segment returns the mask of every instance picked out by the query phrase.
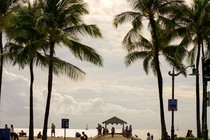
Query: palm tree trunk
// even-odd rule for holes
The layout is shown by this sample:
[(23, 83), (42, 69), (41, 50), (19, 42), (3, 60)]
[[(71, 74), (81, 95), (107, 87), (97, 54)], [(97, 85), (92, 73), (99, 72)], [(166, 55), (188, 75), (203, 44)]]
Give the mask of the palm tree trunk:
[[(2, 91), (1, 93), (2, 89), (2, 80), (3, 66), (3, 56), (1, 56), (0, 59), (0, 106), (1, 104), (1, 95)], [(3, 41), (2, 37), (3, 39), (2, 35), (3, 37), (1, 30), (0, 33), (0, 55), (3, 54), (3, 42), (2, 39)]]
[(200, 138), (202, 137), (201, 132), (200, 117), (200, 95), (199, 80), (199, 70), (200, 54), (201, 45), (200, 47), (200, 41), (198, 41), (198, 49), (196, 61), (197, 74), (196, 77), (196, 120), (197, 124), (196, 122), (197, 128), (197, 137)]
[(156, 20), (155, 22), (154, 17), (150, 17), (150, 21), (152, 29), (154, 34), (153, 36), (155, 43), (155, 59), (156, 63), (155, 61), (155, 66), (157, 73), (158, 86), (159, 94), (160, 110), (161, 127), (161, 139), (164, 140), (165, 140), (167, 136), (167, 132), (166, 128), (164, 112), (163, 95), (163, 83), (162, 76), (159, 64), (159, 57), (158, 55), (160, 43), (159, 42), (158, 36), (158, 32), (156, 24)]
[(31, 77), (30, 84), (30, 116), (29, 121), (30, 119), (29, 126), (29, 140), (34, 140), (34, 124), (33, 119), (34, 121), (33, 116), (34, 116), (33, 113), (33, 86), (34, 80), (33, 65), (33, 61), (31, 61), (30, 64), (30, 79)]
[[(204, 101), (205, 101), (203, 97), (202, 104), (202, 116), (200, 117), (202, 117), (201, 121), (202, 119), (201, 124), (201, 137), (203, 137), (204, 123), (204, 118), (205, 120), (204, 113), (204, 109), (205, 111), (204, 106)], [(202, 74), (203, 88), (203, 93), (206, 92), (204, 87), (204, 83), (203, 70), (204, 72), (203, 64), (203, 60), (205, 55), (204, 50), (203, 41), (202, 43), (202, 48), (201, 46), (202, 51), (201, 49), (202, 53), (202, 61), (201, 65), (202, 69)], [(207, 43), (208, 44), (209, 44), (208, 40)]]
[(42, 140), (47, 140), (47, 130), (48, 122), (50, 107), (51, 96), (52, 92), (52, 88), (53, 74), (53, 62), (52, 58), (53, 60), (54, 47), (54, 43), (51, 43), (50, 52), (49, 66), (48, 83), (48, 93), (45, 112), (44, 124), (43, 131), (43, 135)]
[(162, 140), (166, 139), (167, 132), (166, 127), (165, 120), (164, 111), (163, 96), (163, 86), (162, 75), (159, 68), (158, 70), (157, 68), (157, 78), (158, 82), (159, 96), (160, 108), (160, 112), (161, 126), (161, 139), (164, 139)]

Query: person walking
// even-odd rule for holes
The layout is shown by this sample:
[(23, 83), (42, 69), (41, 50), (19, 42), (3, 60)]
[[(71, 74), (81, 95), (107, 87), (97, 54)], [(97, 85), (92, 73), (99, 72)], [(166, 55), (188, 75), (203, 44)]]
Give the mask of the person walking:
[(55, 127), (54, 123), (52, 123), (51, 130), (51, 137), (53, 137), (54, 136), (55, 138)]

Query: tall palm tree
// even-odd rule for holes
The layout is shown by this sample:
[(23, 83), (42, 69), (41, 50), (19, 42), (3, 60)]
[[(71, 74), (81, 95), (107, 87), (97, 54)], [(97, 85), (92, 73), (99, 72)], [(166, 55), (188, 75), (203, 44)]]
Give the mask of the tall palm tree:
[[(100, 31), (96, 25), (87, 25), (83, 23), (82, 16), (89, 13), (86, 8), (87, 4), (82, 1), (84, 0), (39, 0), (42, 11), (42, 15), (38, 21), (38, 25), (42, 30), (45, 34), (46, 39), (48, 43), (49, 51), (48, 57), (49, 57), (48, 83), (48, 92), (46, 105), (42, 139), (45, 140), (47, 139), (47, 130), (49, 114), (50, 107), (50, 103), (52, 91), (53, 71), (61, 72), (63, 71), (58, 70), (54, 65), (57, 63), (55, 59), (55, 49), (58, 45), (67, 47), (73, 54), (77, 58), (88, 61), (98, 66), (102, 66), (102, 59), (100, 55), (92, 48), (86, 45), (80, 43), (79, 40), (78, 35), (89, 35), (92, 37), (102, 37)], [(62, 68), (71, 74), (70, 78), (76, 80), (82, 76), (74, 74), (76, 73), (70, 69), (66, 69)]]
[[(114, 17), (114, 24), (117, 28), (118, 25), (127, 21), (131, 22), (133, 28), (128, 32), (123, 41), (124, 46), (128, 49), (129, 52), (130, 48), (132, 50), (129, 46), (134, 46), (129, 44), (132, 44), (132, 39), (138, 39), (138, 37), (140, 33), (143, 26), (142, 20), (148, 20), (148, 26), (151, 33), (153, 49), (153, 58), (151, 63), (153, 71), (154, 71), (157, 76), (159, 93), (160, 110), (161, 128), (162, 135), (162, 139), (166, 139), (167, 132), (165, 122), (164, 110), (163, 97), (163, 83), (162, 76), (159, 63), (160, 63), (159, 58), (159, 53), (161, 50), (163, 44), (161, 42), (161, 32), (160, 32), (158, 20), (162, 21), (163, 25), (167, 27), (171, 26), (173, 30), (174, 27), (170, 25), (173, 23), (166, 17), (173, 13), (174, 10), (183, 5), (183, 1), (181, 0), (172, 0), (174, 1), (168, 0), (128, 0), (129, 4), (133, 7), (134, 11), (130, 11), (124, 12)], [(146, 58), (149, 59), (144, 62), (146, 63), (150, 62), (148, 61), (151, 59)], [(145, 66), (146, 70), (149, 68)], [(148, 66), (148, 64), (143, 65)]]
[(199, 73), (200, 59), (206, 57), (205, 52), (204, 45), (206, 44), (205, 40), (209, 30), (209, 21), (210, 13), (209, 15), (210, 9), (210, 1), (208, 0), (193, 0), (193, 1), (192, 5), (187, 6), (184, 8), (182, 10), (180, 17), (176, 17), (176, 21), (178, 18), (178, 21), (181, 26), (180, 30), (180, 34), (183, 38), (182, 44), (190, 46), (189, 44), (193, 44), (194, 45), (192, 49), (190, 51), (189, 58), (189, 62), (193, 64), (195, 60), (197, 70), (196, 81), (196, 119), (197, 133), (197, 137), (202, 137), (200, 119), (200, 102)]
[(25, 7), (23, 7), (16, 9), (12, 12), (10, 14), (7, 19), (9, 24), (5, 28), (6, 34), (8, 38), (10, 41), (6, 43), (4, 50), (4, 53), (5, 61), (9, 61), (13, 63), (13, 65), (17, 64), (22, 68), (23, 68), (27, 65), (29, 65), (30, 73), (30, 105), (29, 110), (30, 108), (29, 117), (29, 140), (33, 140), (34, 138), (34, 128), (33, 101), (33, 92), (34, 74), (33, 70), (34, 64), (39, 65), (45, 66), (48, 64), (47, 63), (43, 55), (37, 51), (43, 50), (42, 46), (45, 42), (45, 41), (43, 37), (45, 36), (39, 32), (36, 28), (36, 18), (38, 14), (37, 4), (35, 1), (32, 6), (31, 4), (28, 0), (28, 5)]
[[(47, 51), (45, 47), (47, 44), (44, 34), (41, 33), (36, 27), (36, 23), (37, 19), (40, 15), (40, 10), (37, 3), (35, 1), (32, 6), (31, 4), (28, 0), (28, 6), (24, 7), (14, 10), (14, 15), (10, 16), (9, 17), (9, 22), (13, 24), (11, 26), (10, 23), (6, 29), (6, 31), (7, 35), (10, 40), (11, 41), (6, 44), (4, 53), (5, 61), (9, 61), (13, 62), (13, 65), (17, 64), (22, 68), (23, 68), (27, 65), (29, 65), (30, 73), (30, 114), (29, 121), (30, 119), (29, 126), (29, 139), (32, 140), (34, 139), (33, 109), (33, 90), (34, 74), (33, 70), (34, 64), (37, 66), (46, 67), (48, 66), (49, 58), (47, 54), (44, 53)], [(65, 69), (64, 71), (68, 71), (64, 73), (68, 75), (68, 76), (72, 76), (72, 70), (74, 74), (73, 76), (78, 75), (84, 74), (84, 72), (80, 69), (70, 64), (55, 57), (54, 60), (55, 61), (54, 66), (55, 68), (53, 72), (58, 75), (59, 71), (63, 72), (59, 69)]]
[(15, 3), (19, 0), (0, 0), (0, 56), (1, 54), (0, 59), (0, 104), (1, 102), (1, 95), (2, 83), (3, 67), (3, 55), (2, 57), (3, 51), (3, 32), (2, 32), (4, 27), (4, 23), (5, 17), (7, 14), (9, 10), (12, 5), (17, 4)]

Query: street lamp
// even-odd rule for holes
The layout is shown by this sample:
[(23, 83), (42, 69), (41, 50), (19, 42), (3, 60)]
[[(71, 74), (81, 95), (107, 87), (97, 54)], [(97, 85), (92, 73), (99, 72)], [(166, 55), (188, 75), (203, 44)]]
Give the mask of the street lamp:
[(197, 73), (197, 71), (194, 65), (192, 66), (188, 66), (184, 68), (185, 69), (177, 73), (174, 73), (174, 67), (172, 72), (172, 74), (170, 70), (168, 73), (171, 77), (172, 75), (172, 99), (169, 99), (168, 106), (169, 104), (169, 111), (172, 111), (171, 128), (171, 140), (174, 140), (174, 111), (178, 110), (177, 109), (177, 101), (178, 100), (174, 99), (174, 82), (175, 76), (177, 76), (186, 70), (187, 68), (192, 67), (192, 74), (189, 75), (196, 75)]
[(202, 66), (203, 74), (202, 72), (203, 76), (202, 75), (203, 79), (203, 126), (204, 124), (203, 129), (203, 136), (204, 140), (208, 140), (208, 135), (207, 120), (207, 102), (209, 99), (207, 97), (207, 85), (209, 80), (210, 82), (210, 59), (202, 58)]

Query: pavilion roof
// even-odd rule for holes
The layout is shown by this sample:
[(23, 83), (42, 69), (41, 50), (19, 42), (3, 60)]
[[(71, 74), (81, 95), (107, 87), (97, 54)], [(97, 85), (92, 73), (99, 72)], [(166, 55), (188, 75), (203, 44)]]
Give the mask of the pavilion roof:
[(114, 116), (114, 117), (111, 118), (101, 123), (106, 124), (126, 124), (128, 123), (124, 121)]

